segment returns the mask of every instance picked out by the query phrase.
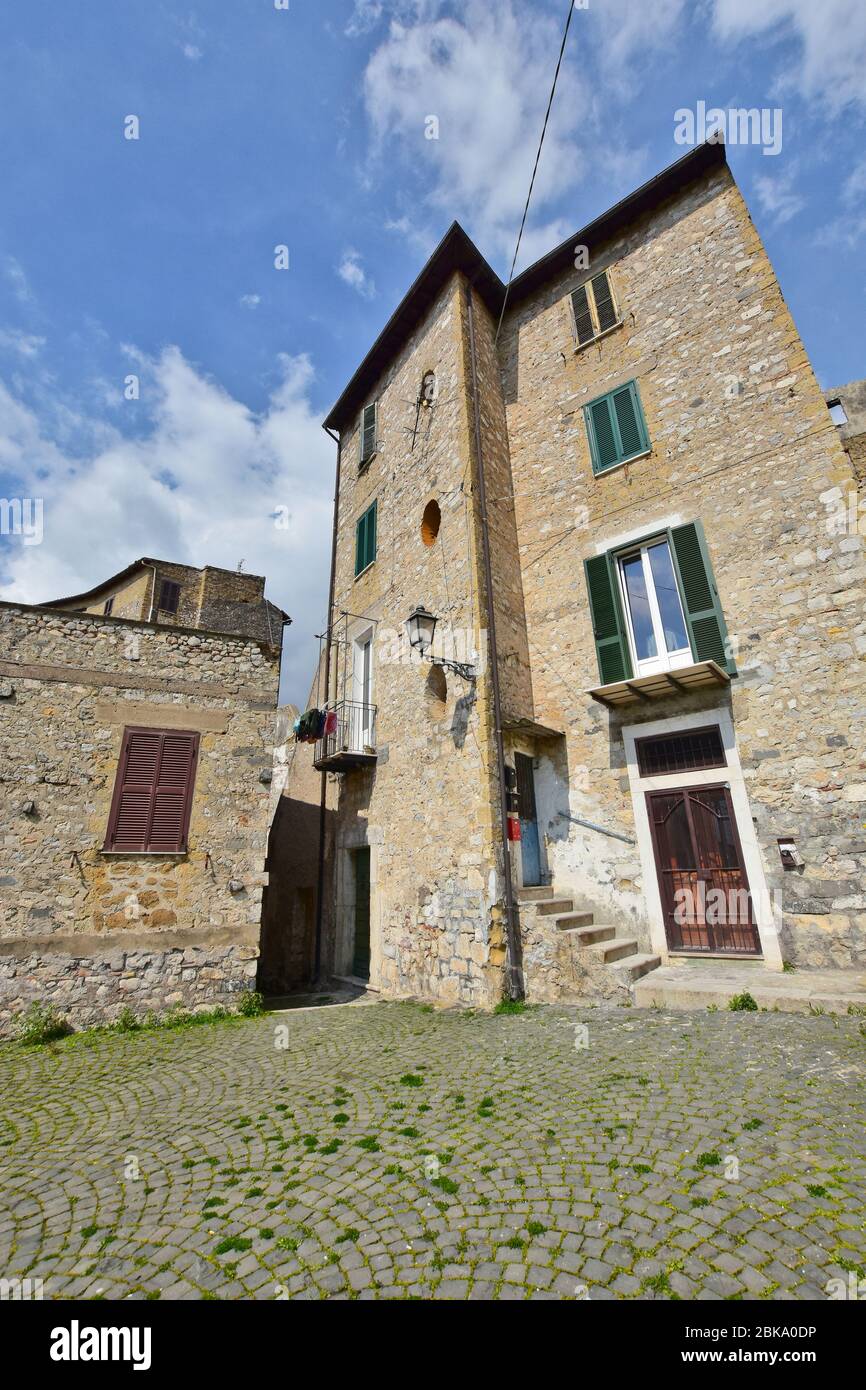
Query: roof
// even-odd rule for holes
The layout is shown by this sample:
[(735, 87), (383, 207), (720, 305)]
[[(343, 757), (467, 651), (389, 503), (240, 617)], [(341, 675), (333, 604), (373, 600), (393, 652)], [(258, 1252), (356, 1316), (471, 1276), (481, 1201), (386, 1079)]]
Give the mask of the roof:
[[(464, 272), (492, 313), (498, 317), (505, 301), (506, 287), (456, 220), (443, 238), (358, 367), (324, 422), (326, 428), (338, 430), (356, 415), (393, 358), (425, 316), (441, 290), (456, 270)], [(722, 141), (698, 145), (515, 277), (508, 291), (508, 305), (515, 305), (548, 280), (574, 267), (574, 245), (597, 245), (708, 172), (726, 165), (726, 152)]]
[(358, 410), (382, 372), (427, 313), (444, 286), (456, 271), (462, 271), (474, 285), (491, 312), (498, 313), (506, 288), (459, 223), (455, 220), (404, 297), (354, 374), (325, 421), (325, 428), (339, 429), (341, 423)]

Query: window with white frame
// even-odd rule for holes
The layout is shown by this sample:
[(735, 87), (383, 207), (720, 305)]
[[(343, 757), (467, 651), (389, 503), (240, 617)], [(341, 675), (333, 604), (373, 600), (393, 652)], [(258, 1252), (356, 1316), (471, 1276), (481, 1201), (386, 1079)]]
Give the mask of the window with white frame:
[(634, 670), (637, 676), (650, 675), (688, 665), (694, 661), (681, 598), (668, 539), (663, 535), (617, 555), (616, 561)]

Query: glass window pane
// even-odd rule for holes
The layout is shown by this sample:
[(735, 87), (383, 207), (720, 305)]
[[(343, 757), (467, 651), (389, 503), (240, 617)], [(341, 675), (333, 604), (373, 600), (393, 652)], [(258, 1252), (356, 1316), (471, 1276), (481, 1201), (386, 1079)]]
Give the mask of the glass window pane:
[(637, 659), (642, 661), (658, 656), (641, 556), (637, 554), (622, 561), (622, 569), (631, 618)]
[(678, 651), (689, 647), (689, 640), (668, 544), (667, 541), (651, 546), (648, 552), (655, 590), (662, 621), (667, 652)]

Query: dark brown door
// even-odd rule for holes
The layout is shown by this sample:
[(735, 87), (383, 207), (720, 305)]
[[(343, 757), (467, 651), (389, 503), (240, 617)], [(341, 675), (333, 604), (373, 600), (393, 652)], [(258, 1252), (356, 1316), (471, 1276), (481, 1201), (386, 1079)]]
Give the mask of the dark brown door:
[(702, 787), (646, 793), (669, 950), (676, 951), (761, 955), (760, 943), (729, 789), (725, 786)]

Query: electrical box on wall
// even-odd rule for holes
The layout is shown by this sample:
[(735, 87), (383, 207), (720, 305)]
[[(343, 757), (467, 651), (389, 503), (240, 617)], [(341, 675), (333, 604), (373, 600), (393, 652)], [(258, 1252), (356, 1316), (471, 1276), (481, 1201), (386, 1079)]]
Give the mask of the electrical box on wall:
[(804, 861), (797, 848), (794, 836), (780, 837), (777, 841), (782, 865), (787, 869), (798, 868), (804, 866)]

